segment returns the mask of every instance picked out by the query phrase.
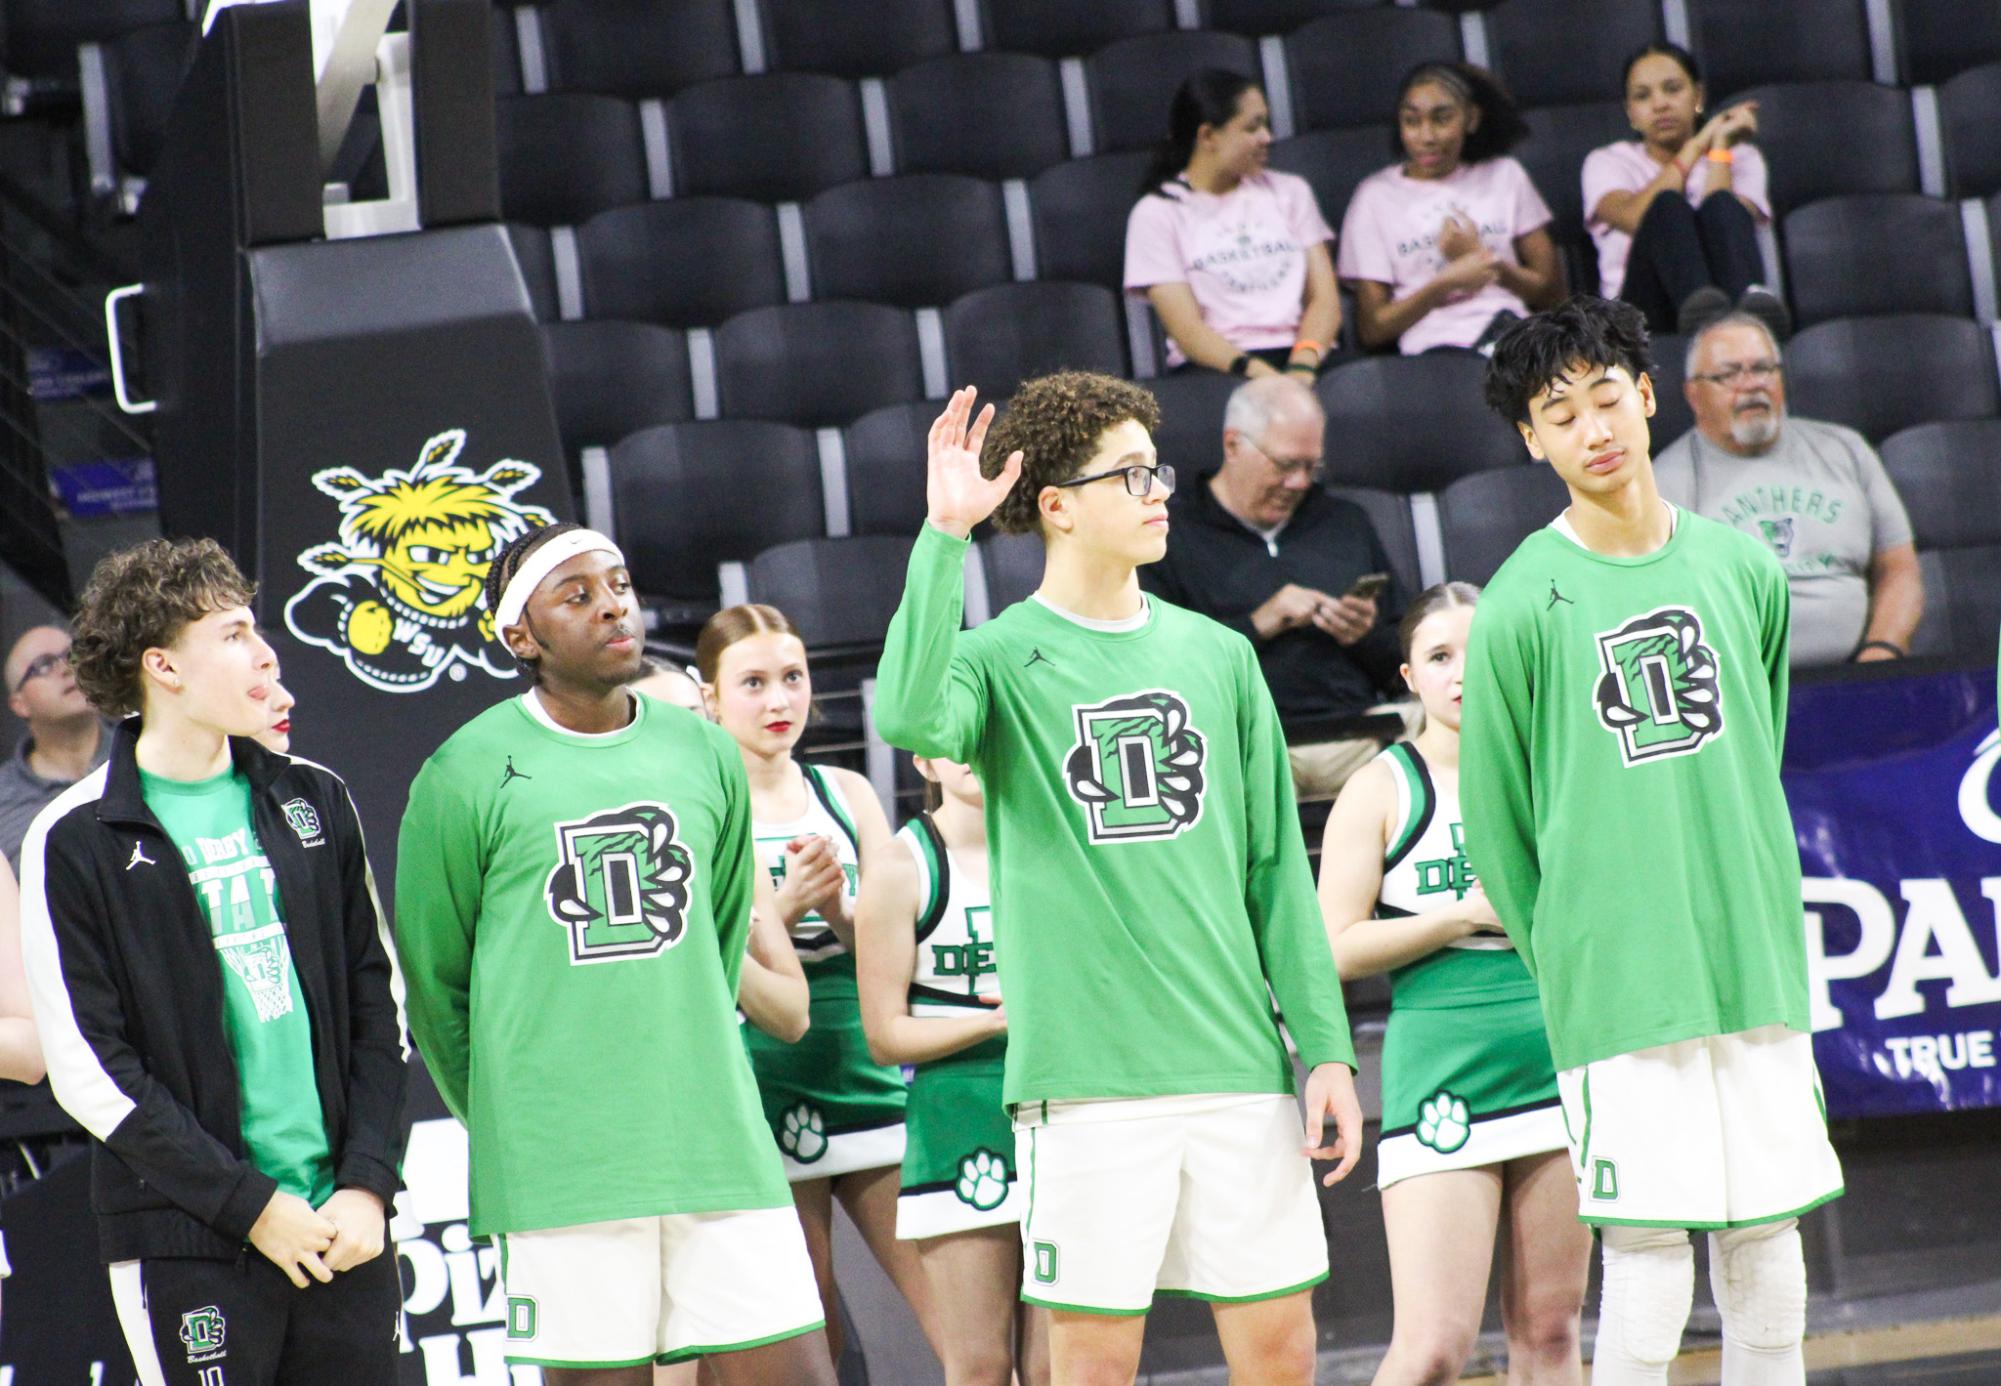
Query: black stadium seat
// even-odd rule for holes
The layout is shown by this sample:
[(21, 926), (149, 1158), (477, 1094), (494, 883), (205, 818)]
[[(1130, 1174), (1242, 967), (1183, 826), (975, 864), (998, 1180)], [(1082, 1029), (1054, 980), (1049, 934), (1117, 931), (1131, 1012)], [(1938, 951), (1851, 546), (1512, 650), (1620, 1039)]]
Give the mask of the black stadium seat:
[(824, 189), (867, 176), (869, 169), (860, 100), (854, 84), (825, 74), (781, 73), (708, 81), (683, 91), (672, 103), (669, 122), (677, 193), (719, 193), (774, 201), (804, 198)]
[[(1576, 4), (1574, 0), (1508, 0), (1487, 12), (1486, 19), (1497, 72), (1519, 104), (1529, 106), (1596, 102), (1620, 98), (1620, 69), (1630, 54), (1663, 36), (1660, 8), (1654, 4)], [(1562, 42), (1551, 42), (1552, 35), (1561, 33)]]
[(1738, 96), (1760, 102), (1758, 143), (1769, 167), (1772, 208), (1777, 215), (1820, 198), (1848, 193), (1917, 192), (1919, 187), (1913, 116), (1909, 96), (1901, 90), (1861, 81), (1822, 81), (1751, 89)]
[(1879, 445), (1884, 464), (1910, 515), (1926, 584), (1926, 610), (1914, 644), (1914, 653), (1949, 652), (1984, 659), (1992, 658), (1996, 628), (2001, 628), (2001, 511), (1991, 504), (1936, 503), (1940, 497), (2001, 497), (2001, 419), (1920, 424), (1896, 433)]
[(936, 402), (890, 405), (865, 414), (843, 430), (850, 527), (855, 534), (915, 535), (926, 519), (927, 434), (941, 407)]
[(1651, 378), (1656, 398), (1656, 412), (1650, 421), (1651, 451), (1656, 457), (1693, 426), (1693, 414), (1684, 391), (1687, 348), (1687, 339), (1671, 334), (1657, 334), (1649, 343), (1655, 366)]
[(1703, 66), (1706, 94), (1718, 108), (1744, 89), (1759, 84), (1839, 80), (1868, 81), (1872, 70), (1865, 0), (1814, 0), (1808, 5), (1795, 0), (1687, 0), (1696, 53)]
[(1207, 0), (1205, 20), (1207, 27), (1255, 37), (1289, 32), (1315, 20), (1340, 11), (1373, 7), (1383, 0)]
[(867, 4), (829, 3), (825, 0), (762, 0), (769, 64), (773, 70), (817, 71), (852, 77), (881, 75), (955, 51), (958, 45), (952, 0), (868, 0)]
[(729, 319), (716, 333), (717, 364), (722, 413), (727, 417), (774, 419), (813, 427), (843, 424), (881, 405), (918, 400), (924, 393), (916, 325), (910, 312), (878, 304), (832, 301), (757, 309)]
[(1823, 199), (1787, 214), (1783, 226), (1787, 286), (1792, 298), (1795, 321), (1802, 325), (1837, 317), (1910, 312), (1973, 316), (1974, 304), (1960, 209), (1954, 204), (1916, 194), (1872, 194)]
[(1339, 366), (1322, 376), (1315, 389), (1327, 415), (1326, 476), (1330, 484), (1369, 486), (1404, 492), (1435, 491), (1472, 471), (1523, 464), (1530, 460), (1516, 431), (1487, 408), (1481, 392), (1486, 360), (1472, 353), (1435, 353), (1416, 356), (1376, 356)]
[(1166, 31), (1174, 26), (1175, 18), (1172, 0), (1021, 0), (986, 0), (984, 30), (987, 48), (1062, 57), (1088, 54), (1111, 42), (1134, 35)]
[(1408, 498), (1400, 493), (1369, 487), (1327, 487), (1329, 494), (1357, 505), (1365, 511), (1390, 560), (1391, 570), (1406, 600), (1416, 595), (1421, 589), (1414, 525)]
[(1968, 68), (2001, 60), (2001, 0), (1900, 0), (1901, 40), (1904, 79), (1912, 83), (1937, 84)]
[(990, 614), (998, 615), (1009, 606), (1027, 598), (1040, 585), (1045, 563), (1045, 548), (1038, 534), (1008, 534), (992, 533), (976, 542), (986, 584)]
[(862, 299), (911, 307), (940, 305), (970, 290), (1007, 281), (1012, 269), (1001, 190), (995, 183), (957, 174), (912, 174), (899, 177), (861, 180), (821, 192), (805, 204), (803, 213), (813, 289), (817, 297)]
[(1391, 128), (1385, 124), (1311, 132), (1274, 143), (1270, 151), (1271, 167), (1304, 177), (1312, 186), (1323, 217), (1337, 233), (1348, 204), (1361, 180), (1392, 163)]
[(573, 461), (585, 446), (609, 446), (628, 435), (654, 425), (687, 421), (694, 415), (686, 341), (681, 333), (647, 323), (611, 321), (549, 323), (542, 330), (559, 431), (567, 454)]
[(1237, 377), (1213, 371), (1201, 370), (1170, 374), (1140, 383), (1155, 395), (1160, 411), (1160, 423), (1153, 436), (1160, 461), (1177, 466), (1180, 485), (1195, 485), (1198, 477), (1218, 469), (1222, 460), (1222, 421), (1229, 397), (1242, 381)]
[(1028, 54), (982, 52), (943, 57), (902, 70), (885, 83), (897, 169), (903, 172), (955, 172), (993, 179), (1028, 177), (1068, 157), (1069, 147), (1058, 69), (1050, 59)]
[(1983, 197), (2001, 191), (2001, 130), (1997, 130), (1996, 112), (2001, 110), (2001, 61), (1963, 71), (1938, 89), (1949, 183), (1956, 197)]
[(1784, 356), (1789, 406), (1797, 414), (1847, 424), (1875, 441), (1919, 422), (1995, 417), (2001, 410), (1992, 340), (1988, 332), (1966, 319), (1922, 314), (1892, 316), (1835, 319), (1803, 329), (1787, 343)]
[(985, 398), (999, 400), (1012, 395), (1021, 381), (1060, 369), (1085, 369), (1123, 377), (1127, 372), (1124, 330), (1117, 295), (1099, 285), (1046, 281), (1003, 285), (977, 291), (954, 301), (943, 315), (949, 378), (955, 385), (974, 384)]
[(663, 425), (628, 436), (611, 449), (610, 464), (618, 540), (627, 557), (635, 585), (643, 595), (694, 610), (681, 613), (677, 624), (697, 624), (718, 605), (718, 563), (749, 560), (763, 546), (824, 534), (824, 506), (817, 448), (811, 433), (777, 423), (731, 420)]
[(1241, 35), (1201, 31), (1146, 35), (1110, 44), (1086, 60), (1091, 94), (1095, 148), (1102, 152), (1153, 147), (1168, 136), (1170, 106), (1178, 88), (1194, 71), (1219, 68), (1256, 79), (1261, 73), (1256, 45)]
[(491, 16), (489, 32), (495, 96), (517, 95), (523, 91), (519, 37), (511, 11), (501, 9)]
[(1458, 60), (1462, 54), (1459, 26), (1451, 16), (1433, 11), (1378, 7), (1331, 16), (1302, 27), (1285, 40), (1294, 115), (1299, 131), (1387, 122), (1394, 119), (1398, 84), (1407, 70), (1424, 60)]
[(786, 291), (775, 212), (768, 204), (716, 197), (688, 197), (639, 204), (601, 213), (579, 228), (578, 241), (586, 312), (589, 317), (628, 319), (679, 327), (712, 325), (746, 309), (785, 302)]
[(541, 13), (552, 90), (592, 91), (638, 97), (667, 96), (696, 83), (742, 72), (734, 5), (728, 0), (676, 0), (670, 7), (655, 0), (550, 0)]
[(1527, 536), (1551, 521), (1568, 506), (1568, 491), (1561, 478), (1545, 463), (1531, 466), (1494, 470), (1461, 477), (1439, 494), (1439, 514), (1447, 579), (1486, 584)]
[(802, 539), (762, 549), (747, 566), (749, 600), (779, 607), (798, 628), (809, 651), (819, 655), (863, 652), (880, 648), (901, 598), (914, 536), (874, 535)]
[[(1905, 428), (1880, 442), (1879, 453), (1912, 521), (1916, 545), (1923, 549), (2001, 545), (2001, 508), (1993, 504), (1952, 504), (1952, 498), (2001, 497), (2001, 419), (1982, 419), (1924, 423)], [(2001, 590), (2001, 571), (1996, 571), (1996, 587)]]
[(494, 103), (502, 206), (506, 219), (545, 225), (581, 222), (600, 211), (645, 200), (649, 193), (638, 111), (632, 103), (615, 97), (589, 94), (548, 94), (500, 98)]
[(1068, 161), (1039, 173), (1030, 183), (1031, 211), (1036, 240), (1037, 268), (1041, 277), (1099, 283), (1116, 289), (1122, 286), (1126, 223), (1151, 157), (1147, 152), (1136, 151)]
[(1615, 100), (1577, 105), (1534, 109), (1523, 112), (1531, 134), (1511, 153), (1523, 165), (1554, 216), (1550, 231), (1564, 253), (1572, 291), (1598, 293), (1596, 255), (1584, 225), (1586, 210), (1582, 205), (1581, 172), (1584, 159), (1594, 148), (1632, 136), (1622, 105)]
[(532, 314), (540, 322), (554, 322), (559, 316), (558, 294), (549, 235), (543, 228), (514, 223), (507, 224), (506, 231), (526, 289)]

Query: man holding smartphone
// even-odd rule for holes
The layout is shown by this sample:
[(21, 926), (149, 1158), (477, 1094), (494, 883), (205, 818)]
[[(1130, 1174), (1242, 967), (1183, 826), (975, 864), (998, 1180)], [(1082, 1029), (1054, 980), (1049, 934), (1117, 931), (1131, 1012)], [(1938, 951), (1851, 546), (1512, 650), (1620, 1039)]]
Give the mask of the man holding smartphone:
[(1144, 588), (1249, 636), (1287, 733), (1294, 781), (1300, 798), (1329, 798), (1399, 730), (1389, 712), (1412, 724), (1416, 704), (1391, 703), (1400, 659), (1394, 628), (1405, 604), (1379, 537), (1361, 507), (1329, 494), (1320, 484), (1326, 418), (1310, 388), (1282, 375), (1249, 381), (1232, 394), (1224, 414), (1223, 459), (1217, 470), (1179, 489), (1169, 503), (1172, 536), (1165, 559), (1139, 570)]

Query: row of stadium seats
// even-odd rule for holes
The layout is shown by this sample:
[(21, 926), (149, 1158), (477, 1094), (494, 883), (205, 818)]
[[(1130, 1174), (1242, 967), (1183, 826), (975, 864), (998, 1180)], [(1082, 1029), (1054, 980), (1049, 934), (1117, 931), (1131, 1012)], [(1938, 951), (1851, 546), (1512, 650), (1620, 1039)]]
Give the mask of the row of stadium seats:
[[(1567, 102), (1601, 96), (1607, 70), (1640, 42), (1669, 33), (1667, 5), (1651, 0), (1435, 0), (1435, 10), (1467, 12), (1453, 17), (1377, 0), (873, 0), (866, 5), (807, 0), (556, 0), (526, 13), (524, 33), (550, 88), (664, 94), (707, 78), (767, 70), (823, 71), (848, 76), (882, 75), (962, 49), (1005, 49), (1061, 58), (1089, 54), (1122, 39), (1201, 27), (1251, 38), (1294, 33), (1319, 22), (1346, 22), (1374, 48), (1385, 35), (1456, 28), (1469, 57), (1490, 62), (1528, 102)], [(1814, 0), (1679, 0), (1673, 32), (1686, 38), (1710, 71), (1712, 95), (1723, 96), (1757, 83), (1843, 77), (1939, 82), (1967, 66), (2001, 58), (2001, 0)], [(192, 0), (6, 0), (0, 7), (0, 61), (10, 75), (71, 75), (76, 44), (111, 39), (144, 25), (195, 17)]]
[[(621, 420), (627, 408), (662, 411), (668, 418), (763, 418), (813, 427), (842, 425), (884, 405), (942, 398), (952, 384), (974, 383), (989, 397), (1005, 397), (1022, 378), (1068, 365), (1121, 373), (1127, 359), (1110, 292), (1086, 284), (1006, 284), (973, 292), (936, 311), (840, 300), (750, 309), (716, 327), (689, 332), (626, 323), (555, 324), (559, 411), (566, 420)], [(1802, 330), (1787, 344), (1787, 374), (1801, 412), (1849, 424), (1873, 439), (1931, 419), (1989, 417), (1999, 412), (1992, 331), (1966, 319), (1931, 313), (1835, 318)], [(1363, 380), (1387, 382), (1373, 426), (1391, 428), (1427, 394), (1413, 385), (1445, 367), (1437, 357), (1345, 356), (1322, 378), (1322, 393), (1359, 389)], [(1478, 407), (1478, 360), (1467, 356), (1466, 407)], [(572, 426), (565, 431), (571, 446), (610, 440), (597, 426), (579, 436)], [(1658, 347), (1664, 367), (1679, 372), (1680, 351), (1664, 338)], [(620, 403), (619, 394), (649, 397)]]
[[(853, 299), (913, 308), (941, 305), (977, 290), (1029, 279), (1087, 281), (1118, 289), (1125, 204), (1131, 189), (1106, 179), (1094, 186), (1053, 183), (1013, 197), (1005, 186), (959, 175), (917, 174), (847, 183), (817, 195), (795, 209), (732, 198), (700, 197), (643, 202), (604, 211), (549, 241), (552, 272), (560, 243), (571, 291), (555, 295), (558, 319), (617, 318), (681, 328), (711, 326), (748, 309), (816, 299)], [(1776, 239), (1797, 323), (1907, 311), (1992, 319), (2001, 198), (1958, 204), (1917, 194), (1864, 194), (1823, 199), (1784, 216)]]
[[(969, 5), (946, 0), (875, 0), (869, 5), (832, 5), (820, 0), (680, 0), (672, 9), (642, 0), (558, 0), (515, 13), (524, 88), (665, 96), (697, 82), (744, 72), (805, 70), (858, 78), (888, 75), (958, 51), (1003, 50), (1055, 58), (1102, 57), (1112, 45), (1198, 29), (1244, 41), (1280, 36), (1303, 51), (1380, 53), (1386, 73), (1366, 73), (1365, 92), (1374, 92), (1415, 60), (1463, 56), (1492, 67), (1526, 103), (1547, 104), (1600, 98), (1628, 52), (1670, 32), (1664, 7), (1655, 0), (1504, 0), (1486, 7), (1457, 0), (1427, 9), (1370, 0), (995, 0)], [(1710, 92), (1720, 98), (1761, 83), (1846, 78), (1938, 82), (1964, 67), (2001, 57), (2001, 7), (1988, 0), (1903, 0), (1889, 25), (1873, 27), (1868, 0), (1686, 0), (1687, 37), (1710, 73)]]
[[(992, 178), (1035, 178), (1075, 155), (1146, 150), (1165, 133), (1165, 105), (1187, 73), (1205, 65), (1196, 53), (1135, 80), (1124, 66), (1118, 88), (1093, 84), (1092, 116), (1081, 126), (1045, 59), (992, 52), (944, 59), (893, 78), (878, 109), (844, 78), (794, 73), (722, 79), (690, 89), (665, 103), (577, 93), (506, 97), (497, 102), (504, 208), (508, 217), (542, 222), (577, 220), (606, 208), (652, 197), (731, 195), (774, 201), (797, 200), (870, 175), (936, 171)], [(2001, 63), (1916, 92), (1859, 81), (1826, 81), (1754, 89), (1775, 211), (1840, 194), (1926, 191), (1972, 197), (2001, 190), (2001, 137), (1991, 116), (2001, 92)], [(1575, 201), (1583, 157), (1594, 147), (1632, 135), (1618, 101), (1602, 101), (1527, 111), (1532, 134), (1516, 151), (1546, 198)], [(1334, 219), (1356, 180), (1391, 162), (1387, 97), (1358, 108), (1354, 132), (1304, 125), (1274, 150), (1275, 166), (1327, 178), (1323, 209)], [(1143, 157), (1125, 190), (1136, 188)]]
[[(742, 431), (735, 440), (700, 433), (704, 426), (670, 425), (634, 436), (615, 450), (612, 509), (592, 521), (617, 532), (642, 591), (668, 594), (694, 611), (741, 600), (768, 601), (791, 614), (812, 649), (851, 654), (878, 646), (899, 601), (909, 546), (923, 516), (921, 455), (847, 479), (850, 498), (898, 487), (894, 501), (870, 494), (871, 516), (893, 523), (829, 534), (822, 524), (821, 465), (808, 440), (788, 450), (776, 425), (709, 425)], [(2001, 565), (2001, 517), (1989, 506), (1924, 504), (1944, 489), (1967, 495), (2001, 495), (2001, 419), (1921, 425), (1893, 436), (1881, 448), (1886, 468), (1910, 504), (1928, 603), (1913, 653), (1989, 654), (2001, 613), (2001, 593), (1991, 576)], [(1485, 583), (1524, 537), (1564, 507), (1565, 487), (1547, 466), (1518, 466), (1465, 475), (1432, 495), (1338, 486), (1329, 489), (1368, 511), (1407, 593), (1445, 577)], [(990, 536), (982, 540), (968, 569), (967, 621), (974, 625), (1031, 592), (1041, 576), (1040, 543), (1031, 537)], [(728, 503), (668, 504), (661, 496), (719, 497), (751, 488), (759, 498), (754, 523)], [(689, 565), (692, 553), (718, 557), (722, 568)]]
[[(1420, 57), (1461, 57), (1456, 27), (1441, 13), (1391, 8), (1359, 12), (1309, 25), (1276, 54), (1236, 34), (1180, 30), (1120, 41), (1071, 70), (1041, 56), (1000, 51), (939, 56), (878, 82), (799, 72), (711, 77), (663, 101), (636, 99), (628, 84), (604, 81), (600, 90), (521, 96), (515, 27), (495, 19), (495, 65), (507, 216), (538, 221), (569, 220), (640, 198), (710, 193), (792, 200), (871, 173), (940, 171), (1023, 179), (1072, 157), (1144, 149), (1162, 136), (1170, 96), (1187, 73), (1209, 65), (1261, 74), (1274, 95), (1275, 130), (1307, 139), (1278, 166), (1327, 176), (1322, 201), (1345, 205), (1348, 188), (1390, 157), (1386, 120), (1401, 72)], [(2001, 96), (2001, 62), (1910, 93), (1848, 76), (1743, 92), (1761, 102), (1761, 133), (1780, 210), (1838, 193), (1921, 190), (1979, 196), (2001, 190), (2001, 138), (1988, 116)], [(92, 156), (99, 191), (150, 168), (194, 30), (176, 22), (142, 29), (82, 51), (87, 116), (95, 121)], [(1546, 197), (1574, 198), (1578, 167), (1589, 148), (1631, 134), (1615, 94), (1617, 55), (1593, 81), (1543, 85), (1522, 95), (1536, 133), (1521, 152)], [(1353, 44), (1306, 46), (1328, 24), (1391, 21), (1424, 29), (1355, 36)], [(580, 49), (629, 61), (649, 51), (606, 43)], [(1373, 140), (1316, 137), (1363, 126), (1381, 131)], [(1934, 150), (1940, 167), (1934, 180), (1923, 165)]]

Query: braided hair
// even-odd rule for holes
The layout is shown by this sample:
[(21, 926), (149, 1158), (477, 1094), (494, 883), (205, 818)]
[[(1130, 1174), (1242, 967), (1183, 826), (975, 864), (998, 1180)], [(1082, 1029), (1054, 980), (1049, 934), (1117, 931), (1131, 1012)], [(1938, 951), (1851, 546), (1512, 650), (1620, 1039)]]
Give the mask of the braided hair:
[[(562, 534), (583, 529), (582, 525), (571, 522), (558, 522), (529, 530), (511, 540), (489, 564), (483, 587), (484, 601), (488, 612), (497, 613), (502, 594), (528, 557), (545, 543)], [(528, 672), (539, 682), (539, 660), (523, 660), (510, 649), (509, 653), (519, 668)], [(505, 644), (502, 632), (496, 627), (493, 637)]]

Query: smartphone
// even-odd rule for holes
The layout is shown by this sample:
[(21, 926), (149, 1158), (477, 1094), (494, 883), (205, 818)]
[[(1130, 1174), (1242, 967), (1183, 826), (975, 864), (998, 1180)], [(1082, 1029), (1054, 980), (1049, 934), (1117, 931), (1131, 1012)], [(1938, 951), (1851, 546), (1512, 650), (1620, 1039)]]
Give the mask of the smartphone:
[(1381, 596), (1390, 583), (1390, 574), (1378, 571), (1358, 577), (1347, 589), (1345, 595), (1363, 600), (1374, 600)]

